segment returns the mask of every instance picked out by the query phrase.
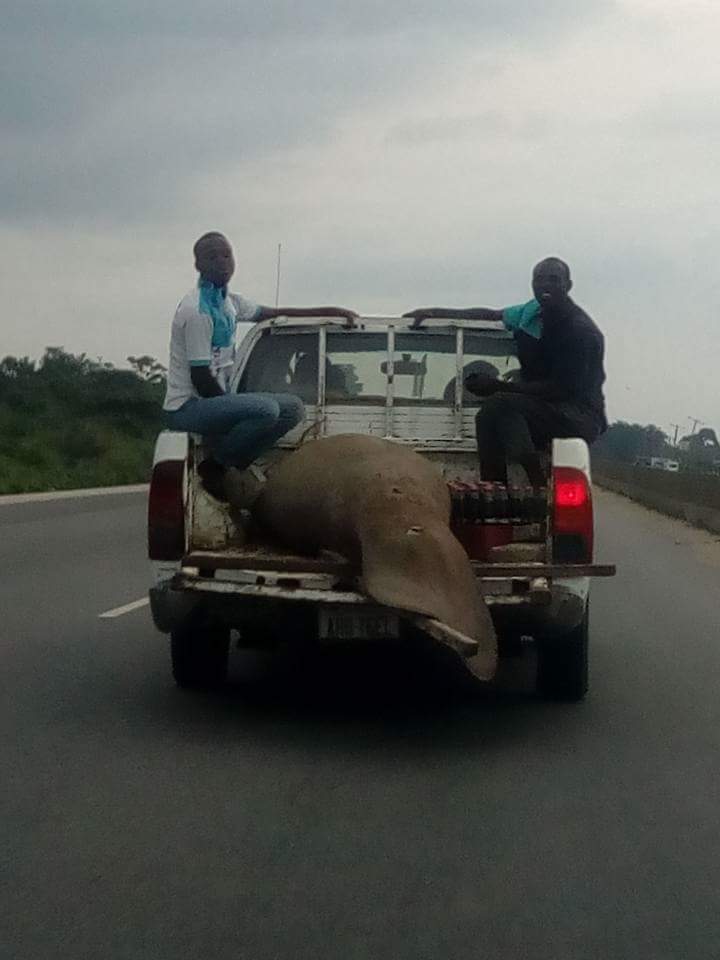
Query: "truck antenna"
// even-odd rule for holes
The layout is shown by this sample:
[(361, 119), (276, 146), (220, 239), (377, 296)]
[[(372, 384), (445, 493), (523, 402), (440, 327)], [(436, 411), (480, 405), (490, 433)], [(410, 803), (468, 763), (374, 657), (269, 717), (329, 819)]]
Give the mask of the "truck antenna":
[(280, 280), (281, 272), (281, 243), (278, 243), (277, 254), (276, 286), (275, 306), (277, 307), (279, 303)]

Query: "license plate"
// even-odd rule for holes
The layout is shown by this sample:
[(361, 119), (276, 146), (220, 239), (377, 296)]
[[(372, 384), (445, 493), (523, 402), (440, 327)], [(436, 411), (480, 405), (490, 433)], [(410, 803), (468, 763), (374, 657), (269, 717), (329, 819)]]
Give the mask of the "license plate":
[(320, 639), (330, 642), (395, 639), (399, 637), (399, 619), (396, 615), (379, 613), (375, 611), (357, 611), (350, 612), (332, 609), (321, 609), (319, 617), (319, 631)]

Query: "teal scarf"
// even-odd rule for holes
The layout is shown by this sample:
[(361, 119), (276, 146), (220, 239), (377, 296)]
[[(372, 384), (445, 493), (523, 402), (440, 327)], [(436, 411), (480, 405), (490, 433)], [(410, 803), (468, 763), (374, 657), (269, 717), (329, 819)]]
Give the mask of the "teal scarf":
[(231, 346), (234, 338), (236, 322), (235, 316), (227, 302), (227, 287), (217, 287), (210, 281), (201, 278), (198, 283), (199, 291), (199, 311), (210, 316), (213, 322), (212, 346), (221, 348)]
[(521, 331), (536, 339), (540, 339), (542, 332), (542, 321), (541, 306), (537, 300), (533, 299), (526, 303), (509, 307), (503, 309), (503, 321), (506, 328), (512, 332)]

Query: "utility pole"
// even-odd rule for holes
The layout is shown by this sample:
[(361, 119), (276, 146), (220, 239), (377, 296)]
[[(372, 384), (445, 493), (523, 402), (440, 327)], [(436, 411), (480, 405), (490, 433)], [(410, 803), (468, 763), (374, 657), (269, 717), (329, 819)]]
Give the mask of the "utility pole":
[(691, 435), (694, 435), (696, 431), (698, 425), (702, 425), (703, 423), (700, 418), (695, 418), (691, 416), (688, 416), (688, 420), (692, 421), (693, 425), (691, 432)]
[(681, 425), (672, 423), (670, 425), (673, 429), (674, 427), (673, 447), (677, 446), (678, 433)]
[(281, 243), (278, 243), (277, 254), (276, 286), (275, 306), (277, 307), (279, 303), (280, 280), (281, 262)]

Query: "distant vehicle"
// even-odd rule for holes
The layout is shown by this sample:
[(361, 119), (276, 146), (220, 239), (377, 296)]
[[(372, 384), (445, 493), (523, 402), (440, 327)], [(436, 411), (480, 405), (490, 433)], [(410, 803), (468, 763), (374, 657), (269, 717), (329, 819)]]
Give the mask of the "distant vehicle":
[(635, 466), (638, 466), (650, 469), (661, 470), (669, 472), (678, 472), (680, 468), (679, 461), (673, 460), (668, 458), (656, 457), (641, 457), (636, 459)]
[(720, 442), (714, 429), (710, 428), (703, 428), (696, 433), (682, 438), (677, 445), (686, 455), (685, 459), (687, 468), (695, 472), (717, 474), (720, 470)]
[[(464, 391), (464, 377), (480, 363), (510, 380), (520, 368), (514, 340), (500, 325), (491, 323), (441, 323), (411, 332), (408, 319), (362, 317), (355, 330), (342, 330), (334, 320), (282, 319), (258, 324), (242, 344), (232, 389), (251, 392), (293, 391), (306, 403), (308, 422), (286, 436), (266, 457), (269, 469), (312, 432), (320, 436), (347, 433), (371, 434), (407, 445), (437, 463), (447, 481), (452, 500), (452, 529), (472, 560), (478, 584), (494, 620), (502, 653), (534, 639), (538, 655), (538, 689), (553, 699), (580, 700), (587, 691), (590, 577), (612, 575), (614, 568), (593, 563), (593, 509), (588, 446), (582, 439), (555, 439), (550, 453), (548, 492), (478, 482), (474, 420), (480, 400)], [(240, 543), (228, 507), (209, 496), (198, 479), (196, 465), (204, 456), (201, 437), (165, 431), (158, 438), (149, 497), (149, 555), (155, 571), (149, 599), (156, 626), (171, 635), (172, 670), (179, 686), (196, 687), (225, 678), (231, 629), (239, 634), (241, 645), (274, 644), (283, 638), (318, 643), (403, 637), (398, 611), (371, 606), (349, 578), (343, 561), (293, 556), (269, 544)]]

